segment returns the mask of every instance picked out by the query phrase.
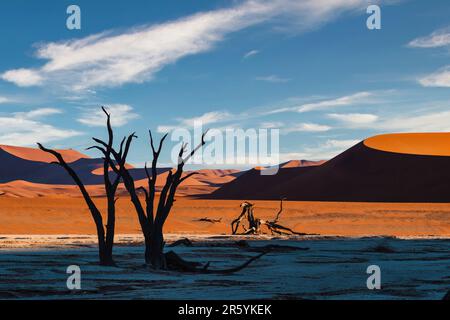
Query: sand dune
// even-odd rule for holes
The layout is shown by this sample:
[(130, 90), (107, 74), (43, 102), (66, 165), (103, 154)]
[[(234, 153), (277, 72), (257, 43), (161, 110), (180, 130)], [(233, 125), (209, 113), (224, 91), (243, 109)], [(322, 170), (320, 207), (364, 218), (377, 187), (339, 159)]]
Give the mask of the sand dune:
[[(450, 156), (444, 156), (450, 142), (445, 140), (448, 134), (417, 134), (404, 135), (394, 134), (371, 138), (356, 145), (332, 159), (318, 166), (286, 168), (281, 168), (277, 174), (272, 176), (262, 176), (258, 170), (251, 170), (214, 192), (210, 197), (214, 199), (277, 199), (282, 196), (290, 200), (334, 201), (415, 202), (450, 202), (449, 182), (450, 178)], [(422, 153), (428, 150), (432, 155), (411, 154), (398, 152), (407, 150)], [(427, 149), (426, 141), (434, 146)], [(388, 152), (380, 149), (396, 150), (397, 152)], [(417, 140), (417, 146), (413, 143)]]
[[(81, 197), (79, 190), (65, 170), (51, 162), (55, 160), (52, 156), (38, 149), (8, 146), (0, 146), (0, 185), (0, 195), (4, 196), (33, 198), (45, 196), (60, 197)], [(103, 177), (103, 159), (91, 158), (74, 150), (58, 150), (77, 173), (93, 196), (104, 196)], [(197, 195), (210, 193), (225, 183), (232, 181), (239, 171), (235, 170), (199, 170), (198, 174), (186, 179), (180, 188), (179, 195)], [(135, 168), (127, 163), (131, 174), (135, 178), (137, 186), (147, 186), (146, 174), (144, 168)], [(158, 168), (159, 176), (156, 187), (160, 190), (166, 180), (169, 168)], [(122, 185), (118, 190), (118, 194), (126, 193)], [(111, 169), (110, 176), (114, 178), (115, 174)]]
[(450, 156), (450, 133), (400, 133), (398, 134), (387, 134), (379, 135), (366, 139), (363, 143), (368, 147), (383, 151), (406, 154), (436, 156)]
[[(36, 148), (18, 147), (16, 146), (0, 145), (0, 149), (16, 157), (26, 160), (42, 162), (49, 163), (56, 160), (53, 156), (41, 150)], [(66, 162), (70, 163), (80, 159), (88, 159), (89, 157), (75, 150), (70, 149), (68, 150), (55, 150), (60, 152), (66, 161)]]

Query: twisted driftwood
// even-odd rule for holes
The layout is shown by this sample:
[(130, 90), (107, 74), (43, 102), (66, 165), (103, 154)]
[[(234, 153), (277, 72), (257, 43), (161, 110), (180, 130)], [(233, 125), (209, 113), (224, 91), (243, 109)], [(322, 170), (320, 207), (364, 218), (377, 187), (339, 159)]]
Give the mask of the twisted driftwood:
[[(240, 214), (237, 218), (233, 220), (231, 224), (232, 234), (236, 235), (240, 226), (242, 226), (244, 232), (239, 234), (248, 235), (253, 234), (253, 235), (262, 233), (261, 227), (264, 226), (273, 234), (284, 235), (307, 235), (304, 233), (300, 233), (293, 230), (278, 223), (278, 221), (283, 210), (283, 197), (280, 201), (280, 208), (273, 220), (266, 220), (260, 219), (255, 217), (254, 212), (254, 204), (247, 201), (243, 202), (241, 205), (242, 210)], [(247, 218), (248, 225), (243, 224), (242, 221)]]

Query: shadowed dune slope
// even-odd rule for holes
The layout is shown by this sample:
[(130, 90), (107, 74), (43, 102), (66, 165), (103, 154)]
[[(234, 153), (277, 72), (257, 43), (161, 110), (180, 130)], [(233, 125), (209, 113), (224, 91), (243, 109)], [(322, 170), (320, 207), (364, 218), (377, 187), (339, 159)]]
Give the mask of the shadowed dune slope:
[[(361, 142), (332, 159), (318, 166), (298, 168), (281, 168), (277, 174), (272, 176), (261, 176), (257, 170), (250, 170), (235, 180), (225, 185), (209, 197), (219, 199), (266, 199), (274, 200), (283, 196), (290, 200), (341, 201), (374, 202), (450, 202), (450, 156), (425, 155), (383, 151), (381, 148), (391, 148), (395, 144), (398, 151), (408, 148), (411, 152), (415, 150), (413, 146), (404, 146), (399, 142), (393, 142), (398, 134), (386, 139), (390, 142), (385, 146), (378, 140), (377, 150)], [(449, 141), (443, 140), (445, 136), (437, 134), (437, 141), (443, 144), (440, 151), (435, 146), (435, 152), (445, 152), (445, 148), (450, 144), (450, 136), (447, 135)], [(405, 144), (414, 144), (414, 137), (401, 136)], [(428, 144), (433, 144), (433, 135), (427, 135)], [(426, 150), (419, 144), (418, 150)], [(373, 140), (369, 139), (369, 145), (373, 145)]]
[[(56, 160), (51, 157), (48, 157), (45, 153), (38, 149), (4, 146), (0, 146), (0, 183), (6, 183), (19, 180), (33, 183), (53, 185), (74, 185), (73, 181), (63, 168), (50, 162)], [(82, 154), (72, 150), (59, 150), (63, 156), (70, 165), (78, 174), (81, 180), (87, 185), (94, 185), (103, 184), (103, 176), (96, 174), (103, 165), (103, 160), (98, 158), (90, 158)], [(130, 172), (136, 180), (143, 179), (146, 177), (144, 169), (136, 169), (132, 168)], [(163, 172), (169, 169), (158, 169)], [(112, 171), (110, 174), (115, 175)]]

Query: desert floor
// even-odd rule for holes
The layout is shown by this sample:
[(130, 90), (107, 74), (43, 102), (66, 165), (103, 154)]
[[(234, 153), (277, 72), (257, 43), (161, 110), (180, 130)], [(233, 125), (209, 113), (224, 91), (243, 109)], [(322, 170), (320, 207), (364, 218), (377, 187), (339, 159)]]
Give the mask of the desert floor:
[[(364, 236), (393, 236), (409, 238), (450, 237), (450, 204), (403, 203), (352, 203), (330, 202), (288, 202), (284, 203), (284, 210), (279, 222), (299, 232), (331, 236), (359, 237)], [(17, 198), (9, 197), (0, 197), (0, 235), (75, 234), (95, 234), (94, 224), (82, 198), (58, 197)], [(181, 197), (178, 198), (165, 226), (165, 233), (188, 234), (230, 234), (230, 221), (240, 214), (240, 200), (198, 200)], [(118, 200), (117, 221), (117, 234), (139, 234), (140, 230), (135, 212), (126, 197)], [(279, 203), (275, 201), (255, 201), (255, 216), (262, 218), (273, 218), (278, 211)], [(204, 217), (222, 220), (217, 223), (195, 221)], [(105, 212), (105, 202), (103, 198), (96, 198), (97, 205)]]
[[(272, 248), (271, 252), (255, 261), (246, 268), (234, 274), (191, 274), (163, 271), (158, 272), (147, 269), (143, 264), (143, 246), (135, 244), (121, 245), (115, 247), (116, 267), (98, 267), (97, 262), (97, 251), (95, 246), (81, 246), (77, 248), (44, 248), (0, 250), (0, 299), (220, 299), (440, 299), (445, 295), (450, 285), (450, 259), (448, 254), (449, 240), (435, 239), (404, 240), (391, 238), (296, 240), (247, 241), (248, 246), (237, 245), (236, 241), (216, 238), (194, 241), (194, 246), (172, 248), (184, 258), (202, 263), (211, 262), (209, 271), (240, 265), (249, 258), (256, 255), (268, 245)], [(67, 276), (66, 270), (69, 265), (78, 265), (81, 271), (81, 291), (70, 291), (66, 285)], [(371, 265), (379, 266), (381, 273), (381, 290), (371, 290), (367, 289), (367, 268)]]

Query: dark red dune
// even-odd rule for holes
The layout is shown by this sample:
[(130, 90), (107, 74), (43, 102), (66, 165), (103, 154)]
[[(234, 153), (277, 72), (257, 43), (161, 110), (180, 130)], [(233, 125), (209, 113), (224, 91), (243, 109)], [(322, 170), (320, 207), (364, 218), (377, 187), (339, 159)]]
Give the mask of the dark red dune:
[[(290, 168), (281, 168), (277, 174), (272, 176), (262, 176), (259, 171), (254, 169), (249, 171), (212, 193), (211, 198), (218, 199), (257, 199), (274, 200), (284, 196), (289, 200), (322, 201), (388, 202), (450, 202), (450, 158), (447, 154), (448, 145), (450, 145), (450, 134), (402, 134), (377, 136), (366, 140), (371, 147), (367, 146), (365, 142), (361, 142), (332, 159), (318, 166)], [(432, 151), (432, 155), (423, 154)], [(434, 150), (429, 150), (431, 144)], [(379, 150), (386, 149), (391, 151)]]

